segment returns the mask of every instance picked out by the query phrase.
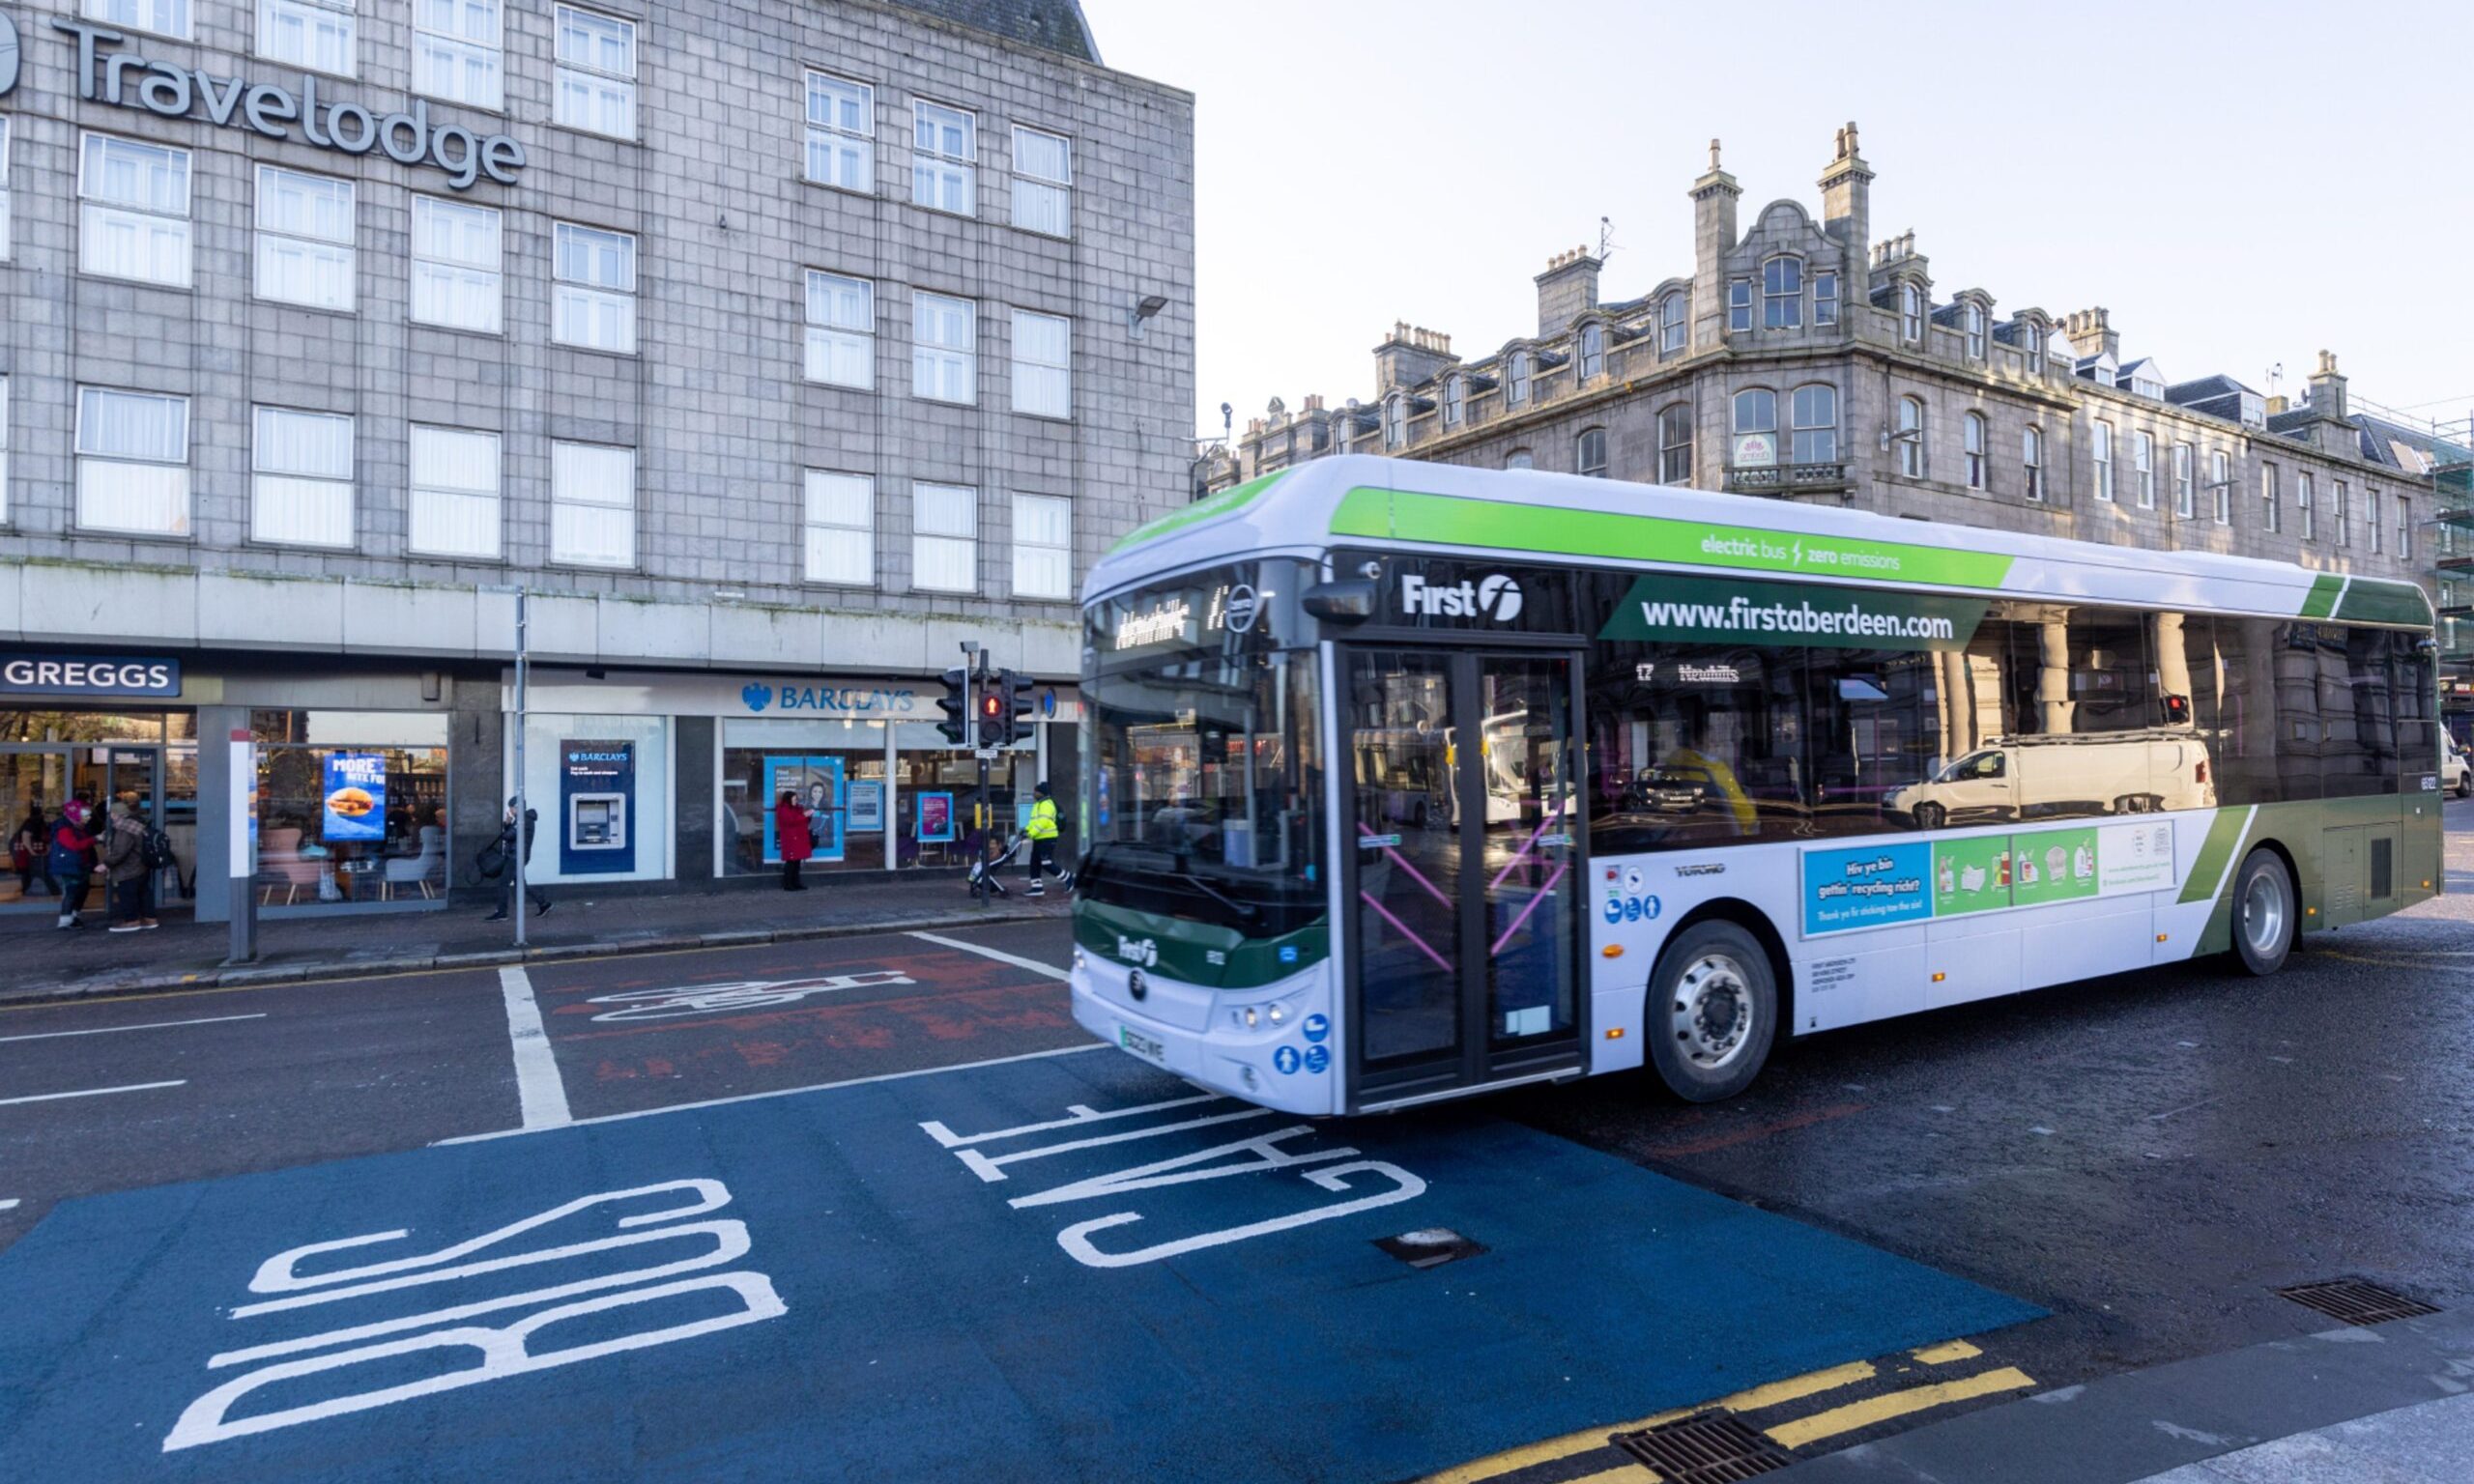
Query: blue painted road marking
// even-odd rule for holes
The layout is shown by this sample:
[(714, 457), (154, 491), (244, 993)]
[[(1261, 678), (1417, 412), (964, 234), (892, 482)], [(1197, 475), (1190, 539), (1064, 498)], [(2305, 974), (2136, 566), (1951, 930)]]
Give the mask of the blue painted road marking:
[[(1095, 1052), (65, 1203), (0, 1259), (0, 1477), (47, 1480), (647, 1480), (947, 1478), (1267, 1481), (1324, 1475), (1391, 1479), (1788, 1375), (2028, 1319), (2037, 1311), (1984, 1289), (1465, 1107), (1379, 1120), (1309, 1123), (1205, 1094), (1123, 1057)], [(1406, 1269), (1371, 1244), (1374, 1238), (1448, 1225), (1490, 1250), (1432, 1273)]]

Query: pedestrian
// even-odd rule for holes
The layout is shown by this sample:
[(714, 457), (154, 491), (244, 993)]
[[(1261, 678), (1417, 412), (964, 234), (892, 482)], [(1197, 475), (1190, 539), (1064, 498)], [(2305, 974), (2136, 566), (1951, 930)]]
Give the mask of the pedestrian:
[(813, 855), (813, 838), (807, 813), (794, 789), (784, 789), (775, 810), (776, 845), (783, 864), (782, 886), (786, 891), (801, 891), (806, 889), (801, 876), (801, 864)]
[(1073, 873), (1059, 870), (1054, 860), (1059, 831), (1059, 814), (1050, 783), (1043, 781), (1035, 785), (1035, 796), (1023, 833), (1030, 842), (1030, 855), (1026, 869), (1029, 884), (1026, 896), (1039, 897), (1046, 894), (1045, 877), (1057, 876), (1061, 887), (1070, 891), (1073, 885)]
[[(495, 846), (505, 865), (503, 869), (502, 887), (496, 911), (484, 921), (504, 921), (511, 915), (517, 873), (517, 799), (510, 797), (503, 815), (503, 829)], [(526, 807), (523, 813), (521, 863), (528, 866), (532, 845), (538, 835), (537, 811)], [(534, 916), (547, 916), (553, 905), (551, 899), (528, 879), (526, 894)]]
[(62, 929), (84, 928), (80, 915), (91, 886), (95, 842), (88, 830), (90, 809), (82, 800), (67, 802), (53, 826), (48, 857), (49, 872), (61, 895), (61, 909), (57, 927)]
[(107, 874), (107, 931), (118, 933), (153, 928), (160, 925), (152, 917), (148, 894), (150, 871), (145, 852), (146, 826), (127, 800), (116, 798), (110, 803), (101, 852)]
[[(57, 895), (49, 873), (50, 822), (39, 799), (29, 801), (27, 813), (12, 839), (12, 864), (21, 877), (21, 899), (39, 895)], [(37, 882), (43, 883), (43, 892), (37, 892)]]

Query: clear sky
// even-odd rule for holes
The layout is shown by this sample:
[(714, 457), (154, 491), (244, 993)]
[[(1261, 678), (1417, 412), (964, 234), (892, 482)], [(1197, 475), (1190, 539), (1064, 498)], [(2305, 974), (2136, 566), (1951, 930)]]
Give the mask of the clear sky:
[(2222, 370), (2264, 391), (2274, 363), (2297, 394), (2321, 347), (2336, 350), (2355, 394), (2447, 421), (2474, 414), (2474, 4), (2393, 0), (2095, 3), (1670, 4), (1663, 0), (1251, 0), (1211, 7), (1173, 0), (1082, 0), (1106, 63), (1197, 95), (1198, 431), (1216, 435), (1224, 400), (1240, 427), (1272, 398), (1371, 396), (1372, 348), (1397, 319), (1443, 330), (1472, 358), (1536, 327), (1535, 276), (1553, 253), (1597, 240), (1601, 215), (1614, 227), (1601, 296), (1623, 300), (1691, 269), (1689, 186), (1714, 134), (1744, 191), (1742, 221), (1780, 196), (1814, 206), (1836, 127), (1853, 118), (1873, 169), (1872, 237), (1914, 229), (1942, 297), (1979, 285), (2007, 312), (2108, 306), (2127, 357), (2153, 354), (2175, 381)]

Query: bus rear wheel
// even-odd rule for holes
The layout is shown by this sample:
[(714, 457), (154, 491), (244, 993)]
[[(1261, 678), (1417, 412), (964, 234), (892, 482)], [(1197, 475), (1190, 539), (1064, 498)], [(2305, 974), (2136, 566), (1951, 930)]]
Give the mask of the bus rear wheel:
[(1769, 956), (1750, 932), (1730, 922), (1712, 919), (1685, 929), (1666, 946), (1652, 976), (1644, 1023), (1654, 1066), (1668, 1089), (1688, 1102), (1710, 1102), (1733, 1097), (1748, 1085), (1764, 1066), (1775, 1035), (1778, 995)]
[(2281, 970), (2291, 951), (2297, 925), (2296, 892), (2283, 860), (2272, 849), (2255, 848), (2245, 859), (2236, 880), (2233, 903), (2233, 937), (2236, 955), (2244, 970), (2261, 978)]

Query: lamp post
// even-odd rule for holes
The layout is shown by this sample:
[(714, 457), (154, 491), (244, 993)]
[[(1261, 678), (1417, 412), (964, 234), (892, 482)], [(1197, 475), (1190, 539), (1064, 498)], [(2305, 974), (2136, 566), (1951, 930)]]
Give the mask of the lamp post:
[(527, 945), (529, 896), (526, 869), (529, 842), (527, 781), (527, 743), (529, 704), (529, 611), (527, 590), (519, 585), (516, 596), (515, 711), (516, 737), (514, 751), (515, 783), (513, 876), (514, 890), (514, 941), (519, 950)]

